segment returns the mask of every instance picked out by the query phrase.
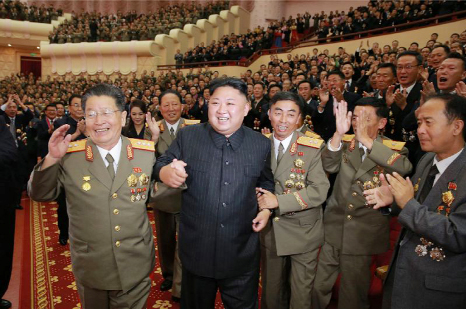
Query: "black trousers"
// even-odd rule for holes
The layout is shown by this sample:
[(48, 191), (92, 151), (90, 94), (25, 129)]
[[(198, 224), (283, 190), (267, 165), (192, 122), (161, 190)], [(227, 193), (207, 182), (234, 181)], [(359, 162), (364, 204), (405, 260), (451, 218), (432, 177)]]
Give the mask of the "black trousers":
[(60, 233), (60, 238), (64, 238), (68, 239), (69, 238), (68, 234), (69, 226), (69, 218), (67, 212), (67, 207), (65, 191), (63, 189), (56, 201), (58, 206), (57, 211), (57, 216), (58, 226)]
[[(12, 270), (12, 265), (14, 246), (15, 222), (15, 209), (14, 204), (15, 198), (10, 194), (7, 202), (3, 201), (0, 201), (0, 300), (6, 292), (8, 288)], [(5, 194), (4, 197), (9, 194)]]
[(183, 266), (182, 275), (181, 302), (181, 309), (214, 309), (217, 290), (219, 290), (225, 309), (258, 309), (258, 292), (259, 268), (255, 268), (254, 270), (235, 277), (223, 279), (217, 279), (198, 276), (190, 272)]

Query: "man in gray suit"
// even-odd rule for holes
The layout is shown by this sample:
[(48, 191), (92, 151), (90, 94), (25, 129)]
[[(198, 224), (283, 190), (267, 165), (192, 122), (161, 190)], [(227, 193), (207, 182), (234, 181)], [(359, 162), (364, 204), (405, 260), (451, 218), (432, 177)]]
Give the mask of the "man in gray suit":
[[(29, 194), (35, 201), (48, 201), (55, 200), (62, 189), (66, 191), (70, 227), (69, 232), (71, 258), (82, 307), (86, 309), (117, 308), (145, 308), (151, 285), (149, 276), (155, 264), (155, 252), (152, 233), (145, 205), (150, 189), (150, 177), (155, 159), (153, 141), (129, 139), (121, 136), (121, 130), (126, 118), (126, 113), (123, 109), (124, 95), (120, 89), (106, 84), (101, 84), (88, 89), (81, 100), (86, 118), (86, 131), (91, 137), (87, 139), (71, 142), (71, 135), (66, 133), (70, 126), (66, 124), (55, 130), (49, 141), (49, 151), (43, 160), (35, 167), (29, 183)], [(147, 117), (149, 127), (156, 126), (155, 120)]]
[(466, 189), (466, 160), (465, 143), (466, 99), (457, 95), (441, 94), (429, 98), (416, 112), (418, 123), (417, 133), (423, 151), (427, 152), (420, 161), (413, 177), (404, 179), (396, 173), (381, 178), (383, 184), (380, 188), (365, 191), (367, 202), (376, 208), (390, 204), (394, 201), (401, 210), (398, 220), (403, 227), (394, 254), (385, 283), (383, 308), (404, 309), (451, 309), (466, 308)]

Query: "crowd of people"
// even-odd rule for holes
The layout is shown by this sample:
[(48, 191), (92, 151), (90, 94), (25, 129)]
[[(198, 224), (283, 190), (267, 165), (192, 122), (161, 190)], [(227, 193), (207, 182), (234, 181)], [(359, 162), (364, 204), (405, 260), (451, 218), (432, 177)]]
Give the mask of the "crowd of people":
[(134, 10), (126, 13), (118, 12), (116, 14), (106, 15), (99, 12), (83, 12), (78, 14), (72, 13), (73, 17), (71, 21), (66, 20), (52, 31), (49, 35), (49, 39), (50, 43), (64, 44), (65, 43), (126, 41), (137, 40), (154, 40), (155, 36), (159, 34), (169, 34), (170, 30), (175, 29), (181, 29), (187, 24), (196, 24), (197, 20), (207, 18), (213, 14), (219, 14), (220, 11), (229, 9), (229, 1), (217, 1), (203, 4), (199, 3), (195, 3), (187, 4), (183, 3), (161, 7), (153, 12), (139, 14)]
[(10, 0), (7, 0), (0, 2), (0, 19), (9, 19), (21, 21), (26, 21), (42, 23), (51, 23), (52, 20), (56, 20), (63, 15), (63, 10), (59, 8), (57, 9), (54, 8), (53, 4), (50, 4), (47, 8), (44, 3), (39, 7), (33, 5), (29, 5), (23, 1), (17, 0), (14, 1)]
[[(400, 46), (399, 41), (379, 42), (361, 41), (359, 48), (351, 52), (342, 47), (333, 55), (316, 47), (305, 54), (288, 54), (283, 60), (275, 55), (256, 72), (248, 70), (237, 79), (227, 78), (209, 67), (191, 68), (185, 73), (180, 69), (123, 74), (71, 75), (42, 78), (13, 74), (0, 81), (0, 113), (11, 138), (18, 166), (12, 176), (18, 184), (9, 194), (19, 210), (21, 193), (32, 171), (30, 194), (37, 200), (58, 200), (60, 244), (67, 245), (69, 236), (79, 295), (84, 303), (106, 302), (110, 296), (98, 297), (87, 296), (103, 290), (137, 290), (146, 296), (123, 293), (111, 300), (142, 307), (151, 285), (148, 278), (154, 258), (152, 239), (145, 211), (150, 174), (155, 177), (157, 202), (151, 201), (157, 218), (158, 246), (164, 280), (159, 289), (166, 291), (172, 288), (173, 299), (187, 308), (195, 306), (212, 307), (217, 289), (221, 290), (223, 303), (232, 308), (255, 308), (259, 273), (259, 255), (262, 260), (262, 307), (327, 307), (337, 275), (343, 273), (338, 301), (351, 309), (368, 307), (372, 256), (388, 251), (389, 243), (389, 217), (394, 201), (398, 206), (399, 220), (407, 232), (403, 254), (388, 276), (384, 299), (388, 308), (432, 308), (444, 303), (447, 309), (464, 305), (464, 290), (458, 288), (459, 298), (440, 288), (432, 298), (428, 287), (417, 276), (433, 276), (448, 283), (464, 281), (464, 274), (451, 272), (464, 266), (464, 195), (460, 189), (464, 173), (454, 174), (464, 166), (464, 105), (466, 94), (466, 29), (445, 39), (433, 33), (427, 42), (413, 42), (408, 46)], [(89, 230), (89, 222), (106, 216), (97, 205), (108, 205), (113, 219)], [(99, 182), (81, 173), (90, 163), (95, 165)], [(441, 185), (429, 195), (436, 179), (426, 176), (433, 163), (437, 168), (433, 174)], [(93, 251), (95, 245), (108, 254), (88, 257), (81, 248)], [(79, 216), (82, 206), (93, 207), (92, 216)], [(120, 135), (148, 140), (138, 145)], [(114, 165), (115, 147), (125, 155)], [(111, 191), (113, 180), (129, 184)], [(155, 146), (157, 162), (152, 174), (153, 149), (146, 145)], [(417, 273), (403, 274), (405, 265), (416, 268)], [(87, 271), (86, 263), (99, 265), (97, 272)], [(90, 246), (95, 232), (105, 236)], [(88, 192), (97, 192), (99, 203), (89, 198)], [(251, 130), (270, 136), (271, 142), (261, 138)], [(138, 236), (125, 238), (119, 230)], [(182, 200), (179, 187), (187, 186)], [(446, 269), (453, 278), (441, 277)], [(133, 159), (138, 168), (127, 168)], [(118, 221), (119, 217), (130, 216), (131, 220)], [(172, 208), (163, 206), (169, 197)], [(58, 181), (66, 191), (55, 188)], [(445, 167), (443, 159), (452, 157)], [(127, 204), (134, 206), (128, 213)]]

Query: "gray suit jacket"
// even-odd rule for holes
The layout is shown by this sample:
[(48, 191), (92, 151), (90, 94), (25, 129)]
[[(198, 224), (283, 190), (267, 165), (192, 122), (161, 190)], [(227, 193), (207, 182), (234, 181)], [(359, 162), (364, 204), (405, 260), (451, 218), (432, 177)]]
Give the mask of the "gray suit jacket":
[[(448, 167), (435, 184), (422, 205), (417, 200), (434, 158), (434, 153), (427, 153), (419, 162), (416, 173), (412, 178), (414, 184), (418, 183), (418, 189), (415, 198), (410, 200), (401, 212), (398, 219), (404, 229), (401, 234), (400, 239), (395, 249), (394, 258), (391, 264), (384, 291), (384, 308), (409, 309), (417, 308), (428, 309), (453, 309), (466, 308), (466, 163), (466, 151), (463, 150), (457, 159)], [(445, 216), (446, 203), (442, 199), (442, 194), (450, 191), (454, 197), (449, 216)], [(416, 253), (416, 249), (420, 249), (421, 237), (433, 243), (426, 248), (427, 254), (421, 257)], [(442, 248), (444, 257), (440, 262), (431, 258), (430, 253), (434, 248)], [(436, 211), (439, 206), (443, 206), (444, 210), (440, 214)]]
[[(51, 201), (57, 199), (62, 187), (66, 192), (69, 220), (70, 249), (74, 275), (81, 284), (91, 288), (103, 290), (119, 290), (128, 291), (149, 275), (155, 265), (155, 251), (151, 227), (148, 219), (145, 202), (149, 192), (150, 180), (143, 175), (150, 177), (155, 159), (153, 142), (141, 140), (134, 141), (152, 145), (152, 151), (139, 149), (128, 139), (122, 136), (122, 147), (116, 175), (113, 182), (95, 144), (89, 139), (71, 143), (70, 151), (59, 163), (40, 171), (41, 162), (35, 167), (29, 183), (29, 196), (36, 201)], [(130, 174), (137, 177), (136, 184), (127, 181)], [(134, 197), (140, 189), (140, 197), (137, 201)], [(88, 157), (92, 153), (92, 160)]]

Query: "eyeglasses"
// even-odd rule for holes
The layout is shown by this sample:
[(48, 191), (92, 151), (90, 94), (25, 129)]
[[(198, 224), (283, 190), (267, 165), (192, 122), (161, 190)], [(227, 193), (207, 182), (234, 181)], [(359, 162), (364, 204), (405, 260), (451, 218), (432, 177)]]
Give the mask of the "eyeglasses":
[(120, 110), (112, 110), (106, 109), (102, 112), (90, 111), (85, 115), (86, 119), (95, 119), (98, 115), (104, 118), (111, 118), (114, 114), (115, 113), (119, 111)]
[(404, 69), (407, 71), (409, 71), (416, 67), (420, 66), (419, 65), (415, 65), (415, 66), (410, 65), (402, 66), (401, 65), (396, 67), (397, 71), (402, 71)]

